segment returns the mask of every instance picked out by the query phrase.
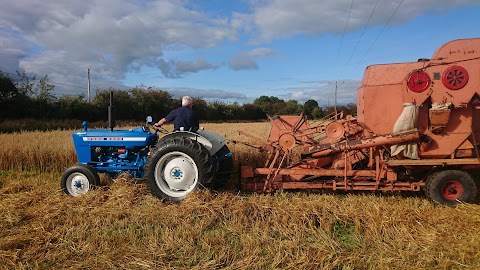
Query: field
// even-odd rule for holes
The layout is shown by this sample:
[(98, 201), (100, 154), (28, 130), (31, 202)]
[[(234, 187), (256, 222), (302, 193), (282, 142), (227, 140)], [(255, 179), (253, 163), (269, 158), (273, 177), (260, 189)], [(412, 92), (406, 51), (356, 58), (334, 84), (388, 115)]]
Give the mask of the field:
[[(44, 132), (38, 131), (0, 134), (0, 258), (0, 268), (9, 269), (210, 269), (480, 269), (480, 205), (464, 204), (453, 207), (438, 205), (419, 195), (380, 193), (335, 194), (324, 192), (277, 192), (271, 196), (239, 192), (235, 190), (213, 191), (204, 190), (194, 194), (179, 204), (164, 203), (151, 196), (144, 183), (124, 176), (114, 183), (102, 178), (103, 187), (76, 199), (60, 192), (59, 181), (62, 171), (77, 162), (69, 129)], [(230, 123), (226, 124), (204, 124), (205, 128), (223, 135), (229, 140), (240, 139), (237, 129), (266, 137), (269, 127), (267, 123)], [(238, 164), (258, 164), (261, 160), (256, 151), (242, 146), (230, 144), (230, 149), (234, 154), (234, 169), (238, 171)]]

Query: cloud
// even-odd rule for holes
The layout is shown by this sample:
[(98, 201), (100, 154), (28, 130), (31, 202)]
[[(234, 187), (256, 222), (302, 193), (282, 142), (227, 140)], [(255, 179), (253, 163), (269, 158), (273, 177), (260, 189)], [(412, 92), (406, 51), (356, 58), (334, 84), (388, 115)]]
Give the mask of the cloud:
[[(252, 14), (237, 14), (236, 17), (248, 21), (243, 24), (249, 26), (255, 33), (254, 39), (260, 42), (266, 42), (275, 39), (288, 37), (301, 34), (305, 35), (318, 36), (330, 33), (338, 34), (344, 31), (348, 16), (350, 12), (347, 31), (354, 31), (363, 28), (371, 15), (377, 0), (357, 0), (353, 2), (353, 6), (350, 13), (351, 0), (326, 0), (322, 1), (314, 0), (266, 0), (264, 1), (251, 1)], [(450, 9), (450, 8), (480, 4), (477, 0), (461, 0), (457, 1), (445, 0), (404, 0), (390, 24), (408, 21), (425, 12), (436, 12)], [(386, 24), (399, 5), (401, 0), (394, 1), (380, 1), (371, 19), (369, 26), (377, 26)]]
[(0, 56), (0, 70), (11, 73), (15, 73), (19, 68), (19, 58), (26, 56), (29, 48), (28, 42), (27, 42), (13, 32), (6, 29), (0, 28), (0, 49), (1, 47)]
[[(245, 45), (240, 43), (250, 41), (265, 42), (297, 35), (321, 36), (327, 34), (341, 34), (345, 28), (346, 20), (352, 0), (246, 0), (250, 8), (218, 14), (216, 9), (200, 8), (189, 0), (155, 0), (143, 1), (121, 0), (85, 1), (23, 0), (19, 1), (5, 1), (0, 10), (0, 69), (9, 72), (22, 68), (29, 72), (41, 75), (47, 74), (51, 80), (75, 86), (56, 87), (61, 93), (75, 94), (85, 92), (87, 67), (92, 66), (92, 87), (125, 87), (122, 83), (126, 75), (144, 69), (158, 68), (163, 76), (169, 78), (181, 78), (189, 74), (219, 68), (225, 59), (217, 59), (225, 47), (219, 49), (219, 45), (229, 41), (228, 46)], [(480, 5), (479, 0), (404, 0), (390, 24), (405, 22), (426, 13), (447, 11), (453, 7)], [(227, 62), (231, 70), (254, 70), (259, 68), (258, 60), (276, 55), (275, 51), (269, 48), (258, 48), (248, 51), (240, 52)], [(347, 32), (363, 29), (377, 0), (355, 0), (350, 16)], [(385, 24), (396, 9), (401, 0), (380, 1), (368, 26), (380, 26)], [(292, 95), (304, 99), (318, 94), (308, 89), (288, 89)]]
[[(285, 100), (295, 99), (302, 104), (310, 99), (317, 101), (320, 106), (333, 106), (335, 102), (335, 82), (325, 81), (310, 81), (308, 82), (301, 82), (297, 85), (292, 87), (280, 89), (275, 89), (275, 92), (284, 93), (278, 96)], [(356, 103), (356, 92), (360, 84), (360, 80), (340, 80), (337, 85), (337, 105), (345, 105), (349, 103)]]
[[(30, 50), (31, 57), (23, 58), (18, 64), (29, 72), (38, 73), (48, 73), (50, 78), (66, 76), (71, 79), (81, 73), (85, 79), (86, 67), (91, 66), (104, 81), (110, 80), (115, 83), (124, 78), (127, 72), (139, 70), (143, 66), (159, 67), (166, 77), (180, 77), (185, 73), (196, 72), (217, 67), (203, 59), (198, 59), (194, 61), (178, 60), (173, 61), (168, 59), (168, 53), (185, 48), (210, 48), (226, 40), (234, 40), (237, 32), (226, 18), (212, 18), (201, 12), (187, 8), (184, 0), (165, 0), (143, 1), (115, 0), (96, 1), (92, 0), (67, 2), (51, 0), (38, 1), (34, 0), (24, 0), (22, 1), (11, 1), (2, 6), (0, 10), (0, 30), (2, 34), (1, 50), (17, 47), (10, 44), (25, 40), (41, 50), (37, 51)], [(17, 33), (21, 38), (11, 35), (5, 37), (4, 32)], [(22, 54), (8, 54), (15, 59), (21, 58)], [(19, 67), (14, 63), (9, 63), (9, 66)]]
[[(28, 72), (35, 71), (36, 75), (43, 76), (48, 74), (49, 81), (56, 86), (55, 94), (60, 95), (66, 95), (87, 94), (87, 80), (88, 64), (75, 59), (66, 51), (61, 51), (47, 51), (35, 56), (20, 60), (20, 66)], [(91, 69), (91, 89), (93, 93), (98, 88), (105, 89), (111, 87), (119, 89), (128, 89), (120, 80), (122, 74), (109, 68), (108, 61), (103, 61), (100, 57), (98, 61)]]
[(202, 58), (192, 61), (182, 60), (172, 61), (174, 60), (166, 61), (162, 59), (158, 59), (156, 65), (161, 71), (164, 76), (168, 78), (182, 78), (185, 74), (190, 73), (195, 73), (200, 71), (205, 70), (215, 69), (219, 67), (219, 65), (210, 63), (206, 60)]
[(258, 48), (245, 52), (241, 52), (237, 54), (234, 58), (229, 61), (229, 67), (234, 70), (239, 70), (258, 69), (257, 60), (263, 57), (269, 57), (275, 55), (275, 53), (272, 49), (266, 48)]
[(219, 66), (208, 63), (205, 59), (198, 59), (195, 61), (178, 61), (176, 65), (177, 70), (182, 73), (191, 72), (197, 72), (201, 70), (211, 69), (216, 68)]
[(209, 89), (186, 88), (178, 87), (175, 88), (168, 88), (164, 89), (175, 97), (181, 97), (185, 95), (189, 95), (189, 96), (202, 98), (208, 101), (219, 100), (226, 100), (239, 101), (247, 99), (244, 94), (233, 92), (221, 90)]

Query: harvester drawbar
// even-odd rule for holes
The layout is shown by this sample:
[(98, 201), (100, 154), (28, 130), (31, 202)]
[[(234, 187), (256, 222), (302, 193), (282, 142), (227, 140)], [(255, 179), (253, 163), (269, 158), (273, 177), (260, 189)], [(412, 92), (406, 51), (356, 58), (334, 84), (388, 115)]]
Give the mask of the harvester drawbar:
[(438, 49), (431, 59), (421, 59), (417, 62), (376, 65), (367, 67), (360, 87), (357, 92), (357, 117), (338, 115), (309, 123), (305, 116), (276, 116), (270, 118), (272, 127), (268, 139), (264, 140), (243, 132), (239, 133), (252, 138), (255, 142), (239, 142), (268, 153), (264, 166), (259, 168), (247, 166), (242, 167), (242, 188), (262, 192), (271, 192), (277, 189), (324, 189), (341, 190), (424, 191), (428, 197), (437, 202), (450, 205), (462, 202), (473, 202), (477, 194), (477, 184), (476, 177), (480, 171), (479, 145), (480, 141), (480, 49), (480, 38), (451, 41)]

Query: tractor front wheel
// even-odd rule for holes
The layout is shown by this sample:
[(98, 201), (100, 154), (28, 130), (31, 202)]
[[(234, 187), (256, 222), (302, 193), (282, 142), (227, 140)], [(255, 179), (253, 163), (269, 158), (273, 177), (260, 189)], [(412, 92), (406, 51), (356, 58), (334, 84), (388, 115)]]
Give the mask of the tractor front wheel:
[(63, 174), (61, 178), (61, 187), (62, 191), (71, 196), (77, 197), (86, 193), (91, 190), (100, 185), (100, 180), (97, 172), (92, 168), (86, 165), (80, 164), (71, 167), (66, 170)]
[(186, 137), (176, 137), (167, 139), (159, 142), (157, 146), (151, 153), (146, 162), (145, 169), (146, 182), (154, 196), (174, 202), (182, 201), (187, 195), (200, 187), (210, 183), (213, 178), (213, 169), (212, 158), (206, 148), (198, 142)]
[(428, 177), (426, 185), (426, 192), (428, 197), (439, 203), (447, 205), (454, 205), (460, 202), (464, 202), (469, 203), (473, 202), (476, 196), (477, 190), (475, 181), (470, 174), (464, 171), (456, 170), (446, 170), (444, 171), (437, 172)]

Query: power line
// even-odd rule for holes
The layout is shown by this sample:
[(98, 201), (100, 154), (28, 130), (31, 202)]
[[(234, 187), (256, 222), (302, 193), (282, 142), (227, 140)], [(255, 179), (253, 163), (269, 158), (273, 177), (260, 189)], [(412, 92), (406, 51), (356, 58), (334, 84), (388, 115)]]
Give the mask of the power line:
[[(56, 86), (58, 85), (72, 87), (82, 89), (84, 90), (87, 89), (87, 88), (79, 86), (67, 84), (58, 82), (51, 81), (47, 82)], [(3, 73), (20, 77), (21, 79), (21, 76), (17, 74), (7, 72), (3, 72)], [(33, 78), (26, 76), (26, 78), (31, 79), (29, 80), (36, 81), (41, 79)]]
[(51, 81), (52, 84), (56, 84), (59, 85), (72, 87), (81, 89), (85, 90), (88, 88), (72, 85), (62, 83), (56, 82)]
[(343, 44), (344, 38), (348, 24), (352, 9), (353, 9), (354, 0), (352, 0), (350, 7), (350, 8), (347, 19), (343, 32), (341, 42), (338, 50), (337, 53), (336, 59), (334, 63), (334, 68), (332, 72), (332, 77), (335, 72), (336, 74), (336, 68), (337, 64), (341, 49)]
[(357, 48), (368, 26), (375, 11), (380, 0), (377, 0), (374, 7), (362, 32), (359, 39), (358, 39), (356, 44), (347, 62), (347, 64), (349, 63), (353, 56), (356, 51)]
[(358, 63), (353, 70), (353, 71), (357, 69), (362, 61), (363, 61), (365, 57), (370, 51), (376, 42), (383, 33), (391, 21), (394, 16), (397, 12), (402, 4), (403, 4), (404, 0), (401, 0), (399, 4), (387, 22), (384, 26), (380, 33), (379, 33), (374, 41), (371, 45)]
[[(349, 13), (348, 14), (346, 23), (343, 31), (342, 36), (341, 42), (339, 48), (337, 52), (336, 58), (334, 64), (334, 68), (332, 69), (332, 73), (331, 77), (333, 80), (333, 76), (336, 72), (336, 69), (339, 58), (340, 53), (343, 43), (345, 35), (348, 25), (351, 14), (351, 12), (353, 8), (354, 0), (352, 0), (350, 7)], [(336, 116), (336, 106), (337, 92), (338, 86), (336, 80), (335, 83), (334, 97), (335, 109), (335, 118)]]

